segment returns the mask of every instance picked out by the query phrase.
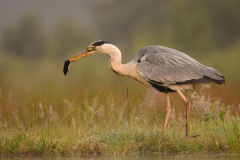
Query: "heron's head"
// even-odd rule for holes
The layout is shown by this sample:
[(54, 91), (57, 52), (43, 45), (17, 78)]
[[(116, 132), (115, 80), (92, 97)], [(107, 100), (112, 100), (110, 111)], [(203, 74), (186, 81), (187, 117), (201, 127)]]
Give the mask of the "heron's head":
[(85, 57), (92, 54), (97, 53), (104, 53), (105, 51), (104, 52), (104, 47), (102, 46), (106, 46), (105, 45), (110, 43), (107, 42), (102, 40), (98, 40), (98, 41), (93, 42), (91, 45), (84, 50), (77, 54), (71, 58), (69, 60), (65, 61), (63, 71), (65, 75), (68, 73), (68, 69), (70, 65), (70, 62), (74, 61), (80, 58)]

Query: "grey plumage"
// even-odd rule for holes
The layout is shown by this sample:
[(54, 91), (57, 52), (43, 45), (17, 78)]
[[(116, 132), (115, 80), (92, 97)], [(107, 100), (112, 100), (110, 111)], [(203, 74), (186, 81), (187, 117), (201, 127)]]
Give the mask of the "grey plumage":
[(220, 73), (220, 72), (213, 68), (205, 66), (195, 60), (189, 56), (183, 53), (173, 49), (161, 46), (150, 45), (152, 46), (147, 46), (139, 50), (134, 59), (135, 62), (138, 62), (137, 68), (141, 76), (143, 77), (155, 88), (152, 83), (159, 86), (164, 86), (171, 89), (171, 87), (178, 85), (178, 86), (186, 84), (191, 85), (194, 89), (194, 85), (198, 83), (214, 82), (220, 84), (225, 83), (225, 79)]

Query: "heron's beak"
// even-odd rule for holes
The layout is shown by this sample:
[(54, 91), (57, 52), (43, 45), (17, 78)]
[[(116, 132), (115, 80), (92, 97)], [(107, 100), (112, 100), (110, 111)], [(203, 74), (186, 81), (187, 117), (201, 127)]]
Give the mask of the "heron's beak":
[(71, 62), (83, 57), (87, 56), (94, 53), (92, 52), (94, 51), (88, 51), (90, 50), (86, 49), (84, 50), (71, 58), (68, 60)]
[(70, 62), (72, 62), (78, 59), (89, 55), (94, 53), (94, 51), (93, 50), (89, 50), (89, 48), (88, 48), (84, 50), (71, 58), (69, 60), (65, 61), (63, 71), (65, 75), (65, 77), (68, 72), (68, 70), (70, 66)]

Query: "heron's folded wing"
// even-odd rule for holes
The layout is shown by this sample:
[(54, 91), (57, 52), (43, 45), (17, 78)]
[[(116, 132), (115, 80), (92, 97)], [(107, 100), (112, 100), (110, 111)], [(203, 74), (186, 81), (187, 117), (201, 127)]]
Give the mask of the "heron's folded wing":
[[(140, 64), (139, 62), (137, 68), (141, 76), (149, 80), (165, 84), (178, 84), (191, 83), (216, 82), (225, 81), (223, 76), (217, 70), (203, 65), (187, 55), (183, 53), (174, 50), (171, 50), (171, 52), (161, 52), (149, 53), (142, 57)], [(175, 52), (174, 54), (173, 51)]]

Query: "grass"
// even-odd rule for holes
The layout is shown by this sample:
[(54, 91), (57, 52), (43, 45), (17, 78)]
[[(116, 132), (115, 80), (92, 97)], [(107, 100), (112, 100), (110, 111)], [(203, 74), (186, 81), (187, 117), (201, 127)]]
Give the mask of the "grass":
[[(176, 94), (170, 94), (171, 105), (173, 109), (169, 119), (169, 124), (166, 130), (162, 132), (162, 126), (165, 118), (166, 108), (166, 98), (164, 94), (149, 91), (143, 92), (145, 88), (136, 82), (119, 77), (112, 73), (108, 68), (107, 63), (94, 63), (94, 56), (85, 61), (80, 61), (71, 66), (70, 74), (64, 78), (62, 71), (62, 67), (64, 60), (45, 59), (41, 61), (32, 61), (5, 56), (1, 56), (2, 63), (0, 69), (1, 74), (0, 79), (0, 154), (39, 154), (43, 155), (60, 154), (84, 155), (112, 153), (116, 154), (139, 153), (184, 153), (239, 153), (240, 142), (239, 135), (240, 131), (239, 122), (239, 83), (231, 83), (231, 78), (226, 76), (227, 81), (227, 85), (215, 85), (209, 90), (203, 90), (199, 89), (195, 92), (185, 93), (191, 102), (190, 121), (190, 136), (201, 135), (194, 138), (185, 138), (185, 106), (183, 100)], [(112, 81), (106, 81), (106, 79), (112, 79)], [(234, 74), (239, 78), (238, 74)], [(102, 85), (99, 89), (95, 89)]]
[[(165, 104), (156, 101), (156, 96), (162, 96), (155, 92), (148, 94), (139, 95), (136, 99), (129, 96), (115, 96), (110, 89), (100, 90), (95, 97), (87, 91), (83, 91), (77, 94), (75, 99), (71, 97), (72, 101), (63, 98), (62, 102), (52, 103), (47, 96), (45, 101), (41, 102), (37, 99), (28, 101), (27, 105), (23, 109), (9, 110), (7, 107), (14, 105), (14, 102), (8, 102), (5, 98), (1, 97), (1, 107), (2, 113), (0, 119), (0, 152), (3, 154), (41, 154), (46, 155), (57, 154), (86, 155), (112, 153), (116, 154), (137, 153), (149, 153), (158, 152), (166, 154), (171, 153), (177, 154), (180, 153), (239, 153), (240, 149), (240, 121), (237, 115), (232, 115), (231, 106), (222, 105), (220, 101), (213, 102), (210, 96), (201, 92), (201, 96), (192, 92), (189, 97), (192, 101), (190, 129), (190, 135), (188, 139), (185, 136), (184, 104), (179, 98), (172, 105), (174, 109), (171, 115), (169, 125), (163, 133), (161, 129), (165, 116), (164, 108), (158, 106), (165, 106)], [(190, 138), (190, 136), (200, 135), (194, 138)], [(182, 107), (174, 107), (179, 105)]]

